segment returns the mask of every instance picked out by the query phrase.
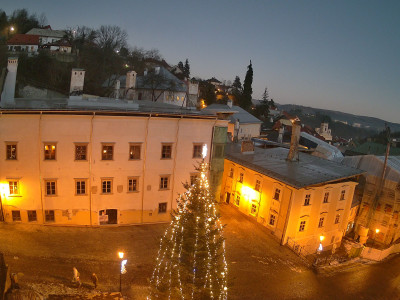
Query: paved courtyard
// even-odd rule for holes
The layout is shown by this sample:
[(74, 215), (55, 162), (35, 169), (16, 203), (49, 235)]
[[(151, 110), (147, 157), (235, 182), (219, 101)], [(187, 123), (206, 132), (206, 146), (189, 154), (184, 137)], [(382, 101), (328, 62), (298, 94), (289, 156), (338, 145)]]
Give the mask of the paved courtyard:
[[(90, 281), (90, 274), (94, 272), (99, 276), (99, 291), (119, 291), (119, 264), (116, 252), (123, 249), (128, 260), (127, 268), (128, 272), (122, 277), (122, 291), (130, 299), (145, 299), (147, 288), (159, 246), (159, 240), (168, 224), (115, 227), (87, 228), (40, 226), (30, 226), (19, 224), (0, 224), (0, 251), (5, 254), (6, 261), (11, 267), (13, 272), (24, 273), (19, 282), (24, 289), (30, 287), (50, 293), (93, 293)], [(254, 222), (231, 207), (223, 204), (221, 208), (222, 221), (226, 224), (225, 232), (227, 256), (229, 267), (229, 299), (400, 299), (400, 259), (396, 257), (384, 263), (366, 266), (357, 266), (338, 274), (318, 275), (305, 267), (300, 259), (289, 249), (279, 245), (279, 241), (274, 239), (263, 226)], [(74, 288), (71, 283), (73, 266), (79, 270), (83, 284), (80, 289)]]

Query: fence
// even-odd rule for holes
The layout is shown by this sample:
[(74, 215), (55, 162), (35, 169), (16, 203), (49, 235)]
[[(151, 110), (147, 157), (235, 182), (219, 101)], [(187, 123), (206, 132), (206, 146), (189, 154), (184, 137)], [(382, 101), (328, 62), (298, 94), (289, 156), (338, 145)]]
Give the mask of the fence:
[(316, 255), (308, 252), (308, 251), (305, 250), (304, 246), (302, 246), (294, 240), (288, 237), (286, 245), (287, 246), (295, 253), (310, 267), (314, 266), (316, 261)]

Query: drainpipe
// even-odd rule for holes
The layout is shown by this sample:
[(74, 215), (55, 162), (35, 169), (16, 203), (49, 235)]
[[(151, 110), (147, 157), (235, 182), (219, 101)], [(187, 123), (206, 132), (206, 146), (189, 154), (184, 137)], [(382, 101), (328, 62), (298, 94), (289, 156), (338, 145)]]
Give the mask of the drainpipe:
[(40, 194), (42, 213), (42, 217), (43, 225), (45, 222), (45, 217), (43, 201), (43, 193), (42, 188), (43, 190), (42, 183), (41, 162), (41, 158), (42, 140), (41, 124), (42, 118), (42, 111), (40, 111), (39, 124), (39, 129), (38, 148), (38, 154), (39, 172), (39, 180)]
[(95, 115), (95, 113), (94, 111), (91, 119), (90, 136), (89, 142), (90, 146), (89, 161), (89, 202), (90, 222), (90, 226), (94, 225), (93, 224), (92, 215), (92, 153), (93, 145), (92, 141), (93, 133), (93, 123)]
[(151, 118), (151, 112), (147, 120), (146, 127), (145, 141), (144, 144), (143, 158), (142, 177), (142, 188), (141, 207), (141, 223), (143, 223), (144, 205), (145, 181), (146, 162), (147, 150), (148, 131), (150, 118)]
[(171, 213), (172, 211), (172, 206), (174, 198), (174, 188), (176, 164), (177, 151), (179, 138), (180, 121), (181, 121), (183, 117), (181, 114), (181, 118), (178, 120), (177, 125), (176, 135), (175, 142), (174, 155), (173, 164), (173, 168), (171, 182), (171, 189), (172, 193), (171, 198)]
[(282, 231), (281, 245), (284, 245), (286, 242), (286, 235), (288, 224), (289, 219), (292, 205), (293, 197), (293, 190), (289, 188), (286, 185), (286, 188), (290, 190), (290, 195), (289, 206), (287, 211), (285, 223), (283, 233)]

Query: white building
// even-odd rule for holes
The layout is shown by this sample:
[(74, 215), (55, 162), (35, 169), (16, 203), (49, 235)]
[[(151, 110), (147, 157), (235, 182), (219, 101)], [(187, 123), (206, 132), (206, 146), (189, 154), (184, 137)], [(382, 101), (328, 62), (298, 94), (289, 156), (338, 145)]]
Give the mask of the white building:
[(331, 129), (329, 129), (329, 123), (321, 123), (321, 124), (320, 128), (317, 128), (315, 129), (316, 133), (325, 138), (326, 141), (332, 141)]
[(37, 53), (40, 44), (38, 35), (18, 34), (16, 34), (7, 41), (8, 51), (13, 52), (26, 52), (29, 54), (33, 54)]
[(84, 73), (80, 74), (81, 70), (72, 70), (71, 90), (76, 92), (68, 99), (15, 99), (12, 92), (18, 61), (14, 59), (9, 61), (6, 89), (2, 94), (0, 116), (0, 173), (0, 221), (3, 215), (6, 222), (25, 222), (78, 225), (127, 224), (162, 222), (170, 220), (170, 210), (176, 208), (176, 196), (185, 190), (181, 183), (192, 181), (197, 174), (195, 166), (201, 159), (201, 151), (204, 144), (210, 149), (205, 161), (215, 160), (223, 162), (223, 140), (218, 140), (216, 132), (226, 131), (227, 121), (219, 120), (212, 116), (166, 104), (156, 104), (145, 101), (131, 101), (101, 98), (83, 100), (80, 96)]
[(34, 28), (30, 30), (25, 34), (30, 35), (38, 35), (39, 37), (39, 41), (40, 45), (48, 44), (49, 43), (53, 43), (62, 39), (66, 34), (66, 32), (62, 30), (52, 30), (49, 26), (45, 29), (39, 28)]

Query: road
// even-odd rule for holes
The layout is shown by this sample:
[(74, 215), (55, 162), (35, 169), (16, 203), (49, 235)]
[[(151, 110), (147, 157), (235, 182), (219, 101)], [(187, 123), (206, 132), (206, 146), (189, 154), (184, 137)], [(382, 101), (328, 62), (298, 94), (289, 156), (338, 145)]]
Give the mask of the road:
[[(128, 260), (127, 272), (122, 279), (123, 294), (129, 299), (146, 299), (148, 282), (153, 268), (159, 245), (159, 240), (168, 224), (115, 227), (87, 228), (40, 226), (31, 226), (20, 224), (0, 224), (0, 252), (4, 252), (6, 260), (13, 272), (23, 273), (20, 283), (23, 288), (34, 288), (46, 293), (79, 293), (83, 294), (94, 293), (90, 284), (90, 276), (93, 271), (99, 276), (99, 291), (119, 291), (119, 263), (116, 252), (123, 250)], [(358, 265), (343, 271), (326, 274), (318, 274), (306, 268), (298, 257), (289, 249), (280, 245), (278, 241), (261, 225), (251, 221), (231, 206), (222, 205), (221, 210), (222, 220), (226, 225), (225, 232), (227, 257), (229, 265), (229, 299), (400, 299), (400, 257), (397, 256), (378, 264)], [(73, 266), (78, 268), (84, 286), (78, 290), (71, 284)]]

